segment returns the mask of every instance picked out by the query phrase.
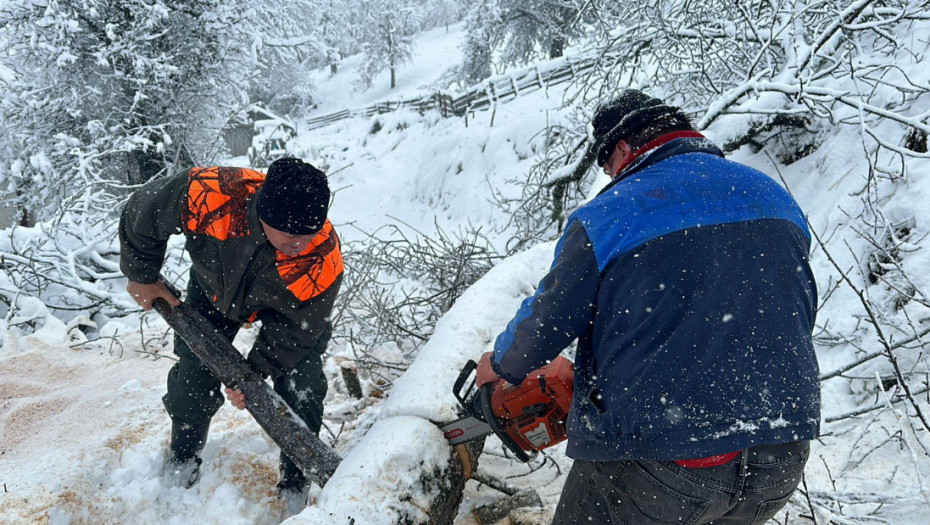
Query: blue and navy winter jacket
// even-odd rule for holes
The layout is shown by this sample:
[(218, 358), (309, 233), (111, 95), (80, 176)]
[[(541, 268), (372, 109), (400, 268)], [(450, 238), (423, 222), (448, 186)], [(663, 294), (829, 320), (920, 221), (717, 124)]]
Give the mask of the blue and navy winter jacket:
[(804, 216), (792, 197), (764, 173), (724, 159), (719, 149), (703, 138), (680, 138), (664, 144), (634, 164), (573, 215), (557, 246), (552, 268), (495, 343), (493, 365), (498, 374), (515, 384), (577, 339), (574, 397), (568, 423), (568, 455), (581, 460), (702, 458), (755, 446), (817, 437), (820, 417), (819, 371), (811, 339), (816, 307), (816, 287), (808, 261), (810, 237)]

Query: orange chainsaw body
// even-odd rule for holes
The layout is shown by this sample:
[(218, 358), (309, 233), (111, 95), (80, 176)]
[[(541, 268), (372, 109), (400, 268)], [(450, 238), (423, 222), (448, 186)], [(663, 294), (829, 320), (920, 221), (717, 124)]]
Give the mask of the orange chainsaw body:
[(495, 386), (491, 399), (493, 413), (507, 433), (520, 448), (527, 451), (545, 449), (566, 440), (566, 421), (571, 402), (573, 389), (573, 363), (560, 355), (548, 364), (530, 373), (519, 386), (502, 383)]

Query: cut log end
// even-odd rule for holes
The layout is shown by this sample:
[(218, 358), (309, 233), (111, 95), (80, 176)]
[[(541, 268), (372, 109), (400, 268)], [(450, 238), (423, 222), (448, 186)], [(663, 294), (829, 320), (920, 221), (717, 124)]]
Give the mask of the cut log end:
[[(463, 493), (466, 481), (466, 468), (473, 470), (477, 467), (477, 460), (484, 446), (484, 437), (461, 445), (455, 448), (450, 459), (449, 467), (442, 474), (435, 477), (432, 482), (439, 488), (439, 496), (432, 501), (429, 510), (429, 524), (451, 524), (456, 516), (463, 497)], [(461, 453), (467, 457), (467, 467), (461, 457)]]

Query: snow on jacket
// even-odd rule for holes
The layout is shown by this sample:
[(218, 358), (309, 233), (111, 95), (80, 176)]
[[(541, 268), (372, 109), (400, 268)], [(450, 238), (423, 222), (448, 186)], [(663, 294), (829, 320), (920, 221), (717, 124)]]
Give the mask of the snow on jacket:
[(816, 287), (808, 261), (810, 236), (803, 213), (788, 193), (765, 174), (723, 158), (719, 148), (702, 138), (677, 138), (657, 148), (631, 166), (572, 216), (556, 248), (553, 266), (496, 341), (493, 362), (496, 373), (515, 384), (577, 339), (574, 395), (568, 421), (568, 455), (585, 460), (649, 459), (660, 460), (700, 458), (761, 445), (816, 438), (820, 419), (819, 371), (811, 336), (815, 318)]
[(186, 235), (186, 248), (192, 260), (192, 276), (212, 298), (216, 309), (228, 318), (244, 322), (258, 319), (261, 327), (248, 360), (263, 373), (277, 376), (288, 372), (314, 348), (318, 338), (327, 326), (342, 277), (343, 265), (338, 237), (329, 220), (303, 253), (291, 258), (267, 243), (257, 214), (254, 197), (264, 181), (265, 174), (244, 168), (211, 167), (192, 169), (188, 173), (150, 182), (132, 195), (122, 213), (119, 228), (121, 247), (120, 268), (129, 279), (146, 285), (158, 280), (169, 237), (174, 234)]

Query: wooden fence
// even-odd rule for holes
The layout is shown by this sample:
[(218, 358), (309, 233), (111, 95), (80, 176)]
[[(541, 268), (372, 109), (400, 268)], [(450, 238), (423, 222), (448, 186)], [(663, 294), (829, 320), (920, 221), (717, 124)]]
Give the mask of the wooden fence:
[(308, 130), (321, 128), (350, 117), (371, 116), (395, 111), (401, 108), (410, 108), (421, 113), (431, 110), (438, 110), (443, 117), (464, 116), (473, 111), (490, 109), (495, 103), (513, 100), (522, 94), (546, 88), (569, 81), (579, 74), (593, 68), (596, 62), (592, 57), (579, 59), (566, 59), (564, 64), (554, 67), (541, 69), (538, 65), (523, 69), (498, 78), (490, 79), (474, 86), (455, 97), (446, 93), (437, 93), (423, 97), (393, 101), (380, 102), (359, 110), (345, 110), (309, 119), (306, 122)]

